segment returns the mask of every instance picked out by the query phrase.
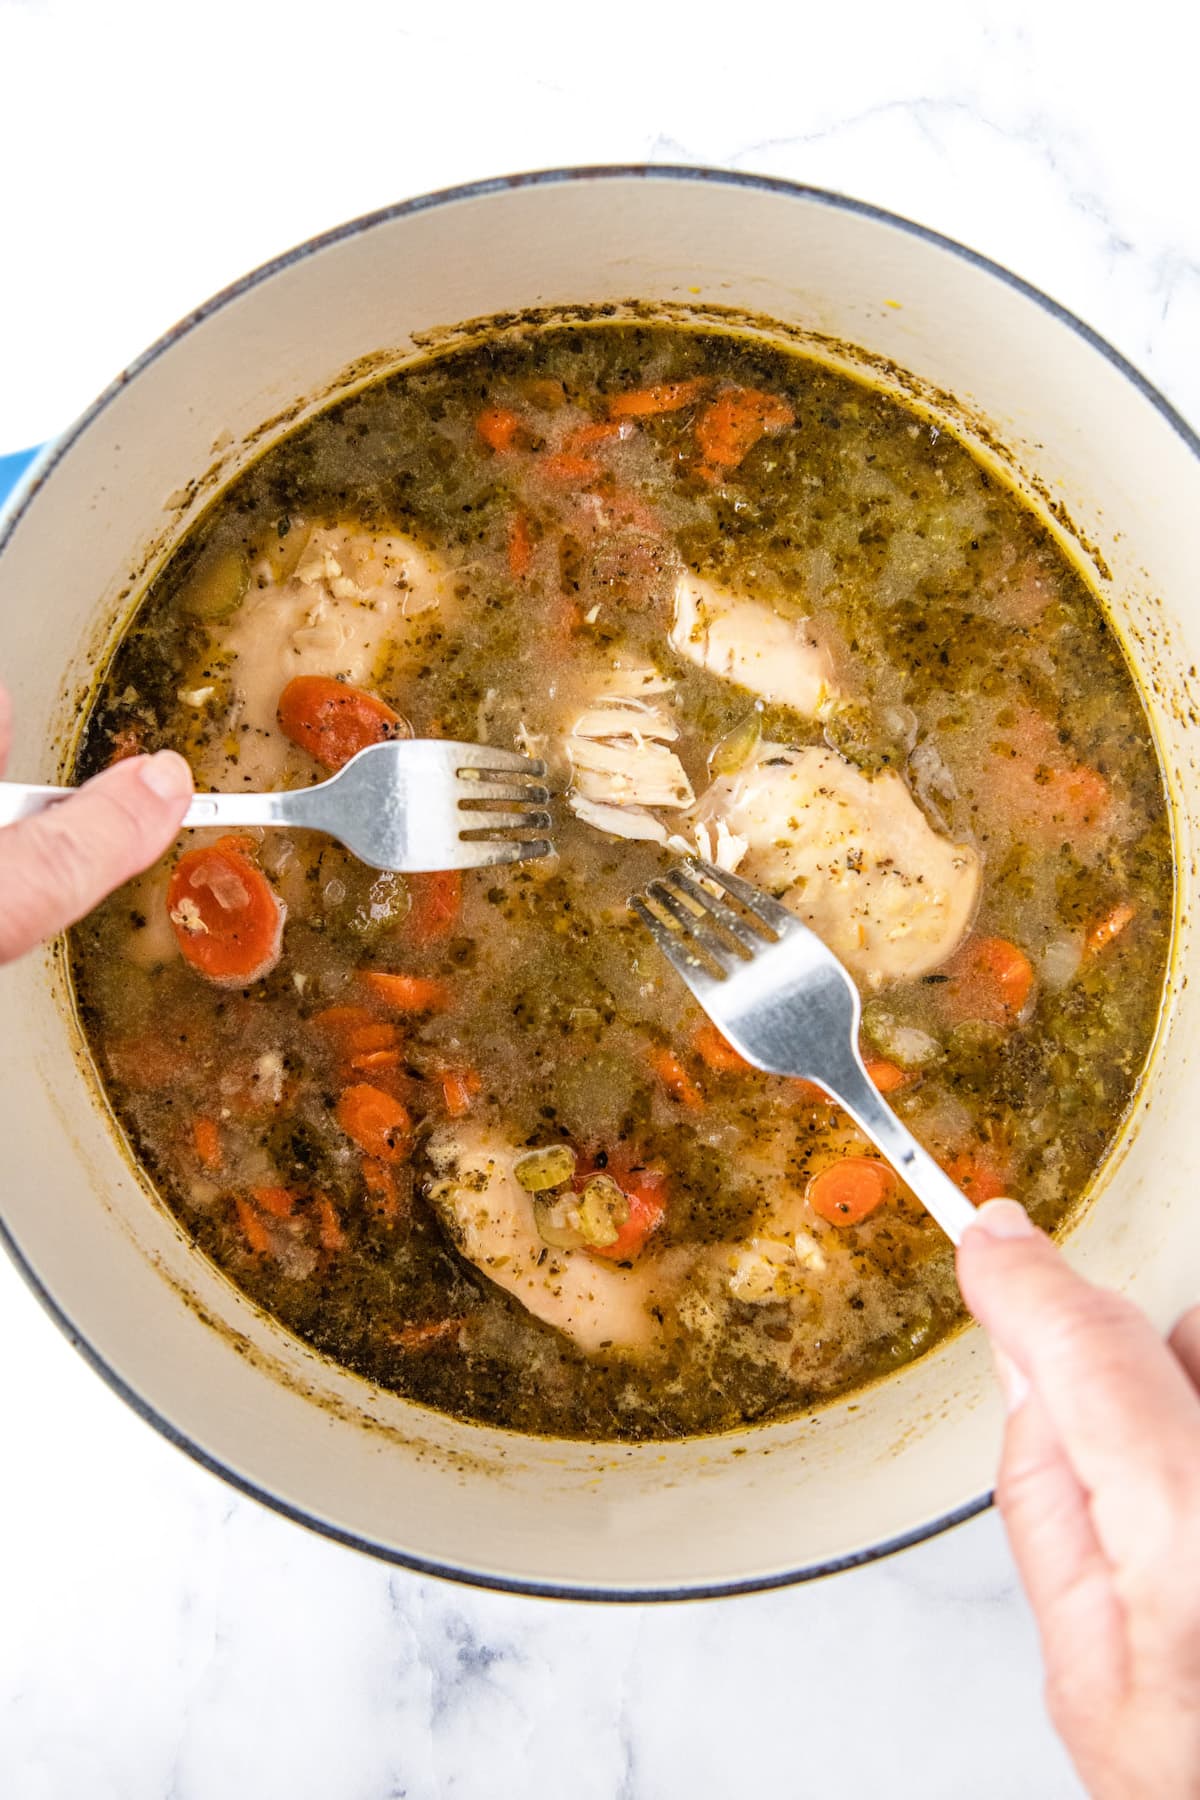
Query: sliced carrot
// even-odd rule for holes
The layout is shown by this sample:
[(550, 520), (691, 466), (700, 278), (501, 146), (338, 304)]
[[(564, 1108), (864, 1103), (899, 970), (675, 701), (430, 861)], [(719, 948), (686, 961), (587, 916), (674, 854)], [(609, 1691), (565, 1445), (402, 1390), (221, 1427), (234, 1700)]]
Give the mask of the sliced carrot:
[(474, 1069), (464, 1068), (443, 1073), (441, 1081), (446, 1111), (451, 1118), (463, 1117), (469, 1112), (472, 1101), (479, 1094), (482, 1085), (480, 1076)]
[(949, 1018), (957, 1022), (976, 1021), (999, 1025), (1016, 1024), (1030, 1002), (1035, 978), (1030, 960), (1021, 949), (1001, 937), (970, 938), (945, 967), (943, 973), (949, 978), (937, 988), (939, 1003)]
[(590, 1253), (612, 1261), (631, 1261), (640, 1254), (650, 1237), (662, 1223), (666, 1212), (666, 1177), (660, 1172), (648, 1168), (615, 1177), (629, 1204), (629, 1213), (614, 1242), (604, 1247), (590, 1246)]
[(719, 1073), (747, 1072), (752, 1070), (752, 1065), (745, 1059), (713, 1024), (706, 1022), (698, 1027), (693, 1038), (693, 1048), (709, 1068)]
[(345, 1245), (346, 1239), (338, 1211), (329, 1197), (323, 1194), (319, 1194), (314, 1197), (313, 1207), (318, 1223), (318, 1238), (321, 1248), (330, 1253), (338, 1253)]
[(887, 1165), (873, 1158), (862, 1156), (848, 1156), (819, 1172), (808, 1184), (807, 1199), (814, 1212), (829, 1223), (840, 1226), (855, 1225), (875, 1211), (878, 1206), (895, 1195), (897, 1184), (896, 1177)]
[(580, 485), (593, 481), (601, 472), (600, 465), (593, 459), (574, 453), (563, 451), (545, 458), (540, 465), (541, 473), (546, 480), (556, 485)]
[(386, 1163), (403, 1161), (409, 1155), (412, 1125), (411, 1115), (403, 1103), (385, 1091), (368, 1083), (355, 1083), (342, 1091), (335, 1108), (335, 1117), (342, 1130), (372, 1158)]
[(349, 1057), (349, 1068), (358, 1072), (367, 1073), (398, 1067), (403, 1059), (403, 1052), (398, 1048), (384, 1048)]
[(564, 594), (561, 598), (558, 612), (548, 628), (548, 640), (565, 654), (570, 654), (575, 635), (581, 630), (583, 622), (583, 608)]
[(1123, 902), (1116, 905), (1089, 929), (1085, 943), (1085, 952), (1090, 955), (1098, 954), (1123, 932), (1136, 915), (1136, 909), (1131, 903)]
[(562, 442), (562, 452), (573, 454), (592, 445), (607, 442), (619, 441), (623, 436), (631, 435), (635, 429), (630, 425), (622, 425), (616, 418), (585, 424), (570, 432)]
[(400, 1198), (394, 1171), (387, 1163), (373, 1159), (364, 1159), (362, 1166), (362, 1175), (373, 1210), (388, 1223), (393, 1223), (401, 1216)]
[(649, 1054), (650, 1065), (673, 1099), (692, 1109), (701, 1109), (705, 1104), (703, 1094), (692, 1080), (677, 1056), (670, 1050), (664, 1047), (653, 1047)]
[(1071, 762), (1071, 753), (1052, 721), (1036, 709), (1026, 708), (997, 736), (987, 767), (987, 780), (996, 800), (1029, 831), (1051, 840), (1093, 831), (1103, 826), (1111, 801), (1111, 790), (1105, 775), (1090, 766)]
[(532, 564), (534, 551), (528, 514), (518, 509), (509, 520), (507, 543), (507, 559), (510, 574), (516, 579), (522, 579), (527, 575)]
[(466, 1321), (460, 1316), (405, 1326), (387, 1333), (391, 1342), (400, 1349), (411, 1352), (427, 1350), (459, 1333)]
[(259, 1256), (269, 1251), (271, 1247), (271, 1237), (269, 1229), (258, 1211), (249, 1199), (239, 1194), (234, 1196), (234, 1204), (241, 1230), (252, 1252)]
[(309, 1022), (330, 1042), (346, 1067), (361, 1070), (396, 1067), (402, 1060), (402, 1046), (399, 1032), (394, 1022), (377, 1019), (366, 1006), (338, 1005), (312, 1016)]
[(795, 1078), (789, 1083), (796, 1098), (801, 1104), (814, 1105), (832, 1105), (833, 1103), (828, 1093), (816, 1083), (805, 1078)]
[(446, 983), (435, 978), (382, 971), (365, 971), (362, 978), (373, 994), (387, 1005), (402, 1013), (415, 1013), (443, 1010), (450, 1004), (450, 991)]
[(991, 1199), (1005, 1196), (1010, 1188), (1006, 1169), (1001, 1166), (1000, 1162), (982, 1150), (963, 1152), (943, 1163), (944, 1171), (974, 1204), (980, 1205)]
[(281, 1218), (291, 1216), (295, 1208), (297, 1196), (293, 1190), (282, 1186), (256, 1186), (249, 1190), (252, 1199), (258, 1210)]
[(655, 384), (608, 397), (607, 406), (610, 416), (615, 419), (649, 417), (677, 411), (691, 404), (700, 397), (707, 385), (705, 377)]
[(794, 408), (776, 395), (749, 388), (731, 387), (722, 391), (701, 413), (696, 426), (696, 441), (705, 465), (710, 469), (725, 470), (736, 468), (764, 435), (777, 433), (794, 423)]
[(458, 919), (462, 901), (462, 873), (458, 869), (424, 873), (408, 877), (411, 903), (403, 928), (406, 936), (416, 944), (427, 944), (449, 933)]
[(308, 675), (294, 677), (282, 690), (276, 716), (281, 730), (324, 768), (337, 771), (357, 753), (370, 745), (412, 735), (407, 721), (375, 695), (344, 682), (322, 676)]
[(399, 1045), (399, 1035), (396, 1025), (390, 1021), (372, 1020), (368, 1023), (355, 1025), (346, 1032), (343, 1042), (348, 1055), (361, 1056), (393, 1050)]
[(210, 1172), (219, 1170), (224, 1162), (220, 1130), (216, 1121), (210, 1117), (202, 1116), (193, 1120), (192, 1131), (193, 1147), (200, 1166)]
[(488, 447), (499, 453), (507, 452), (513, 448), (516, 435), (520, 428), (521, 422), (519, 415), (510, 409), (501, 407), (492, 407), (483, 410), (476, 419), (476, 429), (479, 436)]
[(1098, 822), (1108, 806), (1111, 796), (1110, 784), (1100, 772), (1085, 765), (1078, 765), (1052, 777), (1050, 785), (1057, 790), (1065, 809), (1071, 811), (1082, 825), (1089, 826)]
[(309, 1023), (338, 1043), (347, 1043), (351, 1035), (357, 1031), (374, 1028), (377, 1022), (371, 1011), (365, 1005), (333, 1005), (310, 1017)]
[(898, 1090), (910, 1084), (914, 1078), (912, 1074), (885, 1060), (870, 1059), (866, 1063), (867, 1073), (873, 1084), (881, 1094), (886, 1095)]
[(132, 724), (123, 727), (110, 736), (110, 749), (106, 766), (111, 766), (120, 761), (140, 755), (145, 751), (144, 731), (140, 725)]
[(174, 868), (167, 889), (167, 911), (183, 956), (198, 973), (220, 986), (245, 986), (264, 978), (279, 962), (286, 908), (266, 878), (242, 847), (247, 840), (224, 838), (211, 845), (184, 854)]

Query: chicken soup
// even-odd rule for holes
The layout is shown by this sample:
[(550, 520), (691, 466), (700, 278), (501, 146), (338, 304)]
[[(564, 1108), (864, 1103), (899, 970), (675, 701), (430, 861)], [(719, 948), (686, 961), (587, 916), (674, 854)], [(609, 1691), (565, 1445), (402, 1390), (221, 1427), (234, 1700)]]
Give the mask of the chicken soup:
[(198, 1246), (283, 1325), (369, 1380), (454, 1415), (532, 1433), (633, 1440), (711, 1432), (795, 1413), (899, 1367), (961, 1320), (950, 1245), (851, 1122), (813, 1085), (759, 1074), (710, 1025), (625, 906), (628, 896), (688, 845), (782, 897), (842, 958), (861, 986), (870, 1076), (971, 1200), (1013, 1193), (1050, 1229), (1078, 1203), (1122, 1126), (1155, 1033), (1169, 945), (1173, 870), (1163, 782), (1146, 716), (1118, 641), (1084, 580), (1030, 512), (948, 432), (869, 387), (757, 339), (672, 327), (598, 324), (506, 333), (384, 378), (300, 427), (227, 489), (165, 567), (112, 660), (82, 739), (77, 778), (135, 750), (177, 747), (209, 789), (291, 788), (321, 779), (366, 744), (409, 734), (474, 740), (546, 758), (562, 799), (553, 860), (459, 874), (381, 875), (323, 837), (298, 832), (196, 833), (72, 932), (78, 1009), (114, 1112), (158, 1191)]

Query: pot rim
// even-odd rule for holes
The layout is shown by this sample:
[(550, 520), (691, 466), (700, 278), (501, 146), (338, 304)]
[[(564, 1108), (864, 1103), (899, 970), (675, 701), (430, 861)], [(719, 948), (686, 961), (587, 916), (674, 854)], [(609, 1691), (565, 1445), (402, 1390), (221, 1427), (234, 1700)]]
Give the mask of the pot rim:
[[(687, 164), (630, 163), (564, 166), (485, 178), (431, 191), (360, 216), (306, 240), (255, 268), (184, 316), (130, 363), (62, 434), (50, 441), (23, 472), (0, 512), (0, 555), (35, 494), (70, 448), (129, 383), (205, 320), (270, 278), (320, 252), (397, 219), (463, 201), (517, 189), (606, 180), (689, 181), (774, 193), (866, 218), (948, 252), (1021, 294), (1092, 347), (1147, 400), (1199, 462), (1200, 436), (1170, 402), (1120, 351), (1070, 310), (1003, 265), (948, 236), (897, 213), (839, 192), (773, 176)], [(412, 1572), (478, 1588), (532, 1597), (605, 1603), (642, 1603), (723, 1598), (785, 1588), (871, 1563), (934, 1537), (987, 1510), (995, 1500), (991, 1490), (900, 1535), (844, 1555), (773, 1574), (705, 1585), (625, 1589), (522, 1580), (429, 1559), (399, 1550), (315, 1516), (235, 1471), (178, 1428), (123, 1379), (77, 1328), (33, 1270), (0, 1215), (0, 1242), (38, 1301), (85, 1361), (132, 1410), (201, 1467), (284, 1517), (327, 1538)]]

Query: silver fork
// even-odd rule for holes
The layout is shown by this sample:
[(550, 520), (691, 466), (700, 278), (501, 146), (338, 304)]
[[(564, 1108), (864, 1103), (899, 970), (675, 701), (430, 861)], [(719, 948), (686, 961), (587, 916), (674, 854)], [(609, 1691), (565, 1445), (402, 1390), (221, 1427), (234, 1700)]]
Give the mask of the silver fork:
[[(329, 779), (310, 787), (274, 793), (196, 794), (182, 821), (184, 827), (241, 826), (289, 827), (325, 831), (370, 866), (404, 873), (488, 866), (548, 856), (554, 847), (549, 839), (525, 835), (551, 826), (544, 763), (513, 752), (456, 741), (411, 739), (390, 741), (363, 749)], [(0, 825), (17, 821), (67, 798), (73, 789), (0, 782)]]
[(838, 959), (786, 908), (747, 881), (698, 859), (687, 859), (628, 902), (653, 935), (659, 947), (724, 1036), (751, 1063), (767, 1072), (813, 1080), (829, 1093), (880, 1150), (955, 1245), (975, 1215), (975, 1209), (881, 1097), (870, 1080), (858, 1048), (861, 1005), (856, 985)]

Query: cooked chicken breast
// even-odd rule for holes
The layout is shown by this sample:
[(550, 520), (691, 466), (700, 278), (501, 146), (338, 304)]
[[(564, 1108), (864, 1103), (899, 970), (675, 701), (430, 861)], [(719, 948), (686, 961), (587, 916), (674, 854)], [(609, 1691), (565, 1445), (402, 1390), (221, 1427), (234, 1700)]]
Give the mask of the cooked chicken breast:
[(779, 895), (854, 972), (873, 984), (923, 974), (947, 960), (965, 936), (976, 908), (981, 874), (979, 857), (971, 846), (953, 843), (933, 830), (897, 774), (866, 775), (831, 750), (763, 745), (756, 760), (734, 776), (717, 778), (697, 808), (697, 840), (706, 855), (721, 850), (723, 863)]
[(665, 825), (643, 807), (599, 803), (586, 799), (576, 790), (569, 793), (568, 802), (573, 813), (584, 823), (611, 836), (627, 840), (655, 842), (665, 845), (671, 840)]
[(677, 754), (669, 747), (679, 735), (669, 704), (670, 686), (652, 669), (618, 671), (574, 718), (563, 742), (573, 772), (568, 802), (578, 818), (615, 836), (667, 842), (667, 829), (647, 808), (683, 809), (694, 804), (694, 792)]
[(576, 716), (572, 728), (572, 736), (577, 739), (648, 738), (659, 743), (672, 743), (678, 739), (678, 727), (663, 705), (651, 699), (632, 696), (602, 696)]
[(634, 1352), (649, 1349), (659, 1335), (659, 1326), (648, 1309), (670, 1286), (665, 1269), (651, 1258), (627, 1270), (599, 1260), (583, 1250), (550, 1249), (537, 1233), (532, 1198), (514, 1179), (512, 1167), (516, 1153), (475, 1127), (444, 1128), (429, 1139), (428, 1152), (437, 1174), (428, 1194), (452, 1240), (466, 1259), (542, 1321), (567, 1335), (587, 1352), (615, 1349)]
[(677, 756), (666, 746), (643, 737), (619, 736), (603, 739), (572, 736), (566, 742), (572, 767), (574, 791), (600, 804), (658, 807), (682, 809), (694, 804), (695, 794)]
[[(169, 863), (161, 861), (130, 882), (125, 890), (131, 916), (137, 914), (144, 922), (141, 928), (129, 935), (124, 953), (131, 962), (146, 968), (175, 961), (180, 955), (178, 940), (170, 920), (167, 895), (172, 869)], [(202, 840), (198, 833), (188, 838), (189, 845)]]
[[(414, 658), (431, 648), (443, 630), (453, 597), (449, 573), (412, 540), (344, 528), (314, 527), (290, 578), (251, 586), (234, 621), (221, 634), (225, 672), (234, 692), (238, 784), (248, 788), (277, 786), (292, 772), (311, 772), (311, 765), (277, 729), (276, 710), (282, 688), (297, 675), (327, 675), (370, 687), (383, 651)], [(212, 779), (229, 785), (224, 744), (212, 747)]]
[(675, 652), (714, 674), (730, 680), (771, 701), (784, 704), (809, 717), (823, 716), (837, 699), (830, 656), (809, 632), (806, 621), (788, 619), (765, 604), (727, 591), (686, 571), (676, 581), (673, 622), (668, 641)]

